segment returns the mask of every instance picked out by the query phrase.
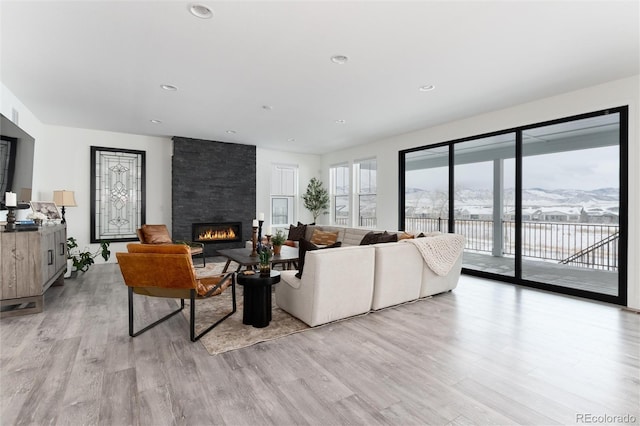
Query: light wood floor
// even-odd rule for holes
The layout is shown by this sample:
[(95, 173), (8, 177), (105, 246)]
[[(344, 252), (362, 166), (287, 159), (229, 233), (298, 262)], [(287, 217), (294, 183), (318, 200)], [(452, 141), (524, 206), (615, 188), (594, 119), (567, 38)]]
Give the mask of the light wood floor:
[[(187, 321), (181, 315), (132, 340), (128, 335), (126, 292), (116, 264), (95, 265), (89, 273), (47, 291), (44, 313), (1, 320), (0, 379), (1, 424), (114, 425), (237, 425), (428, 424), (432, 425), (509, 424), (586, 424), (587, 416), (632, 416), (635, 425), (640, 421), (640, 315), (606, 305), (465, 276), (453, 292), (212, 357), (200, 343), (189, 342)], [(175, 302), (156, 299), (137, 310), (154, 314)]]

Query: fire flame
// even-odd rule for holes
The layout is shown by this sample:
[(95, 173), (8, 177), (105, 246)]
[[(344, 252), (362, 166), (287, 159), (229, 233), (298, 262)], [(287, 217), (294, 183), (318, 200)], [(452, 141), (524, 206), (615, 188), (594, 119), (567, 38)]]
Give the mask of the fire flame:
[(214, 230), (209, 229), (204, 232), (200, 233), (197, 240), (220, 240), (235, 239), (236, 235), (233, 229), (229, 228), (228, 229)]

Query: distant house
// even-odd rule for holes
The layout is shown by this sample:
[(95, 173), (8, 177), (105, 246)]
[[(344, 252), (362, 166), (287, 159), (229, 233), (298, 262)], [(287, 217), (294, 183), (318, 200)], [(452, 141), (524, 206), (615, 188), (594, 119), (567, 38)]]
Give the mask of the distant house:
[(455, 218), (462, 220), (482, 220), (489, 221), (493, 220), (493, 211), (492, 207), (482, 206), (467, 206), (460, 209), (455, 209)]
[(604, 209), (597, 207), (593, 207), (595, 208), (582, 209), (580, 217), (580, 221), (584, 223), (614, 224), (619, 224), (619, 207), (613, 207)]

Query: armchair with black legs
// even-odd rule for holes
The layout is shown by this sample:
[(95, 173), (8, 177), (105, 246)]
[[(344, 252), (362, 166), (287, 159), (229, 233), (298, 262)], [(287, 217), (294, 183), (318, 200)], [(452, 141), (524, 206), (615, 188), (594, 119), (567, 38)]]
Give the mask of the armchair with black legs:
[(142, 244), (183, 244), (189, 247), (191, 255), (194, 257), (199, 256), (202, 260), (202, 267), (206, 267), (206, 261), (203, 243), (187, 241), (173, 241), (166, 225), (162, 224), (154, 225), (144, 224), (142, 227), (137, 229), (136, 232), (139, 239)]
[[(231, 315), (236, 311), (235, 275), (232, 273), (201, 278), (196, 278), (190, 251), (188, 246), (181, 244), (127, 244), (128, 253), (120, 252), (115, 254), (125, 283), (128, 287), (129, 327), (129, 336), (135, 337), (175, 315), (184, 309), (186, 299), (190, 300), (190, 339), (195, 342)], [(134, 331), (134, 293), (139, 295), (180, 299), (180, 307), (154, 322), (137, 331)], [(195, 333), (195, 323), (196, 301), (219, 295), (231, 286), (232, 302), (231, 311), (226, 313), (216, 322), (197, 335)]]

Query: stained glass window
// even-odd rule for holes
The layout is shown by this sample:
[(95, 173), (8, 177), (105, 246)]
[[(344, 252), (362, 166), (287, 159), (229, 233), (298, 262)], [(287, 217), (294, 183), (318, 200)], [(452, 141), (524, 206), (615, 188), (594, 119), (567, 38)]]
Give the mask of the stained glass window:
[(136, 231), (145, 221), (145, 152), (141, 151), (99, 147), (91, 146), (91, 242), (97, 242), (101, 240), (116, 241), (137, 241)]

